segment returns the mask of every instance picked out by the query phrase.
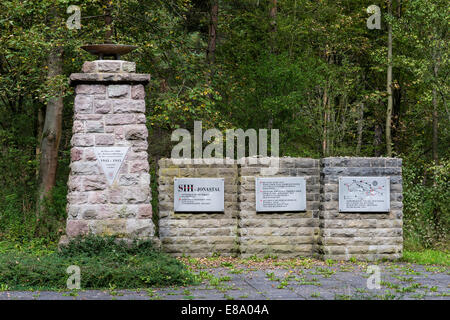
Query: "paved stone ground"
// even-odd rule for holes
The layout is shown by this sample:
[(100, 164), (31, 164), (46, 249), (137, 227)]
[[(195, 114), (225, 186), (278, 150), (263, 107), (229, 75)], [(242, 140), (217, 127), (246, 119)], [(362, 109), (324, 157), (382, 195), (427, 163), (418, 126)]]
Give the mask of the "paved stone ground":
[(378, 263), (381, 271), (381, 289), (367, 289), (367, 263), (337, 263), (330, 266), (324, 263), (320, 265), (316, 263), (303, 266), (289, 266), (289, 264), (265, 267), (227, 263), (222, 263), (222, 266), (198, 266), (194, 269), (205, 280), (198, 286), (157, 288), (134, 290), (79, 290), (75, 292), (39, 291), (6, 291), (0, 292), (0, 300), (116, 300), (226, 300), (283, 300), (324, 299), (328, 300), (365, 299), (421, 299), (450, 300), (450, 268), (439, 266), (426, 266), (398, 263)]

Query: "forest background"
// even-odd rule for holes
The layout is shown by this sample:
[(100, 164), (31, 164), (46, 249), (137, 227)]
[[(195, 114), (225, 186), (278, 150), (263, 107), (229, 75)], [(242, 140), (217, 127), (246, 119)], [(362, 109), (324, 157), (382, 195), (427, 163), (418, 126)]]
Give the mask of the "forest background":
[[(83, 62), (95, 59), (79, 47), (84, 44), (103, 43), (107, 31), (114, 42), (140, 46), (125, 60), (136, 61), (138, 73), (150, 73), (152, 77), (146, 97), (154, 213), (157, 220), (156, 172), (158, 158), (169, 157), (174, 143), (169, 139), (173, 130), (179, 128), (193, 129), (194, 120), (202, 120), (204, 129), (215, 127), (221, 130), (235, 128), (280, 129), (280, 155), (306, 157), (349, 156), (391, 156), (403, 158), (404, 222), (405, 249), (416, 250), (433, 248), (447, 251), (450, 225), (449, 96), (449, 65), (448, 32), (450, 2), (443, 0), (173, 0), (42, 0), (38, 1), (2, 0), (0, 7), (0, 240), (54, 244), (64, 232), (74, 93), (67, 80), (71, 73), (80, 72)], [(69, 29), (66, 25), (69, 4), (81, 7), (81, 29)], [(370, 15), (366, 10), (371, 4), (381, 7), (381, 29), (368, 29), (366, 22)], [(112, 28), (105, 25), (105, 14), (113, 19)]]

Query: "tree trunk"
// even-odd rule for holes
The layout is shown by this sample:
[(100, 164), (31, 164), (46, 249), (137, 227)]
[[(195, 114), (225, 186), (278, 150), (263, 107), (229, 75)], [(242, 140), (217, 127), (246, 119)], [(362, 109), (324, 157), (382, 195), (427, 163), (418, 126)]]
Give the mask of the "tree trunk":
[(379, 157), (381, 155), (380, 146), (382, 142), (382, 130), (381, 125), (377, 123), (375, 126), (374, 133), (374, 153), (375, 157)]
[[(38, 164), (40, 159), (41, 153), (41, 149), (42, 135), (44, 123), (43, 112), (42, 107), (39, 105), (37, 113), (37, 128), (36, 135), (37, 139), (36, 146), (36, 152), (35, 150), (36, 156), (36, 160)], [(39, 179), (39, 168), (36, 167), (36, 178)]]
[[(212, 2), (210, 8), (209, 36), (207, 54), (207, 61), (210, 66), (212, 70), (212, 66), (215, 62), (215, 54), (217, 38), (218, 15), (218, 8), (219, 10), (218, 0), (212, 0)], [(210, 74), (212, 74), (212, 71), (210, 71)]]
[[(210, 18), (208, 36), (209, 36), (208, 40), (208, 44), (206, 56), (207, 66), (208, 64), (208, 70), (206, 78), (207, 85), (211, 85), (215, 72), (215, 54), (217, 38), (218, 14), (219, 5), (218, 4), (218, 0), (211, 0), (210, 9)], [(210, 93), (208, 96), (210, 100), (213, 100), (213, 95)]]
[(437, 95), (436, 88), (433, 88), (433, 96), (432, 100), (433, 106), (433, 131), (432, 146), (433, 160), (436, 166), (437, 165), (439, 164), (438, 149), (438, 116), (437, 99)]
[(271, 29), (271, 33), (277, 32), (276, 31), (277, 29), (276, 24), (277, 6), (277, 0), (271, 0), (271, 6), (269, 14), (270, 18)]
[(332, 100), (330, 96), (328, 99), (327, 112), (326, 112), (328, 128), (327, 130), (326, 141), (326, 155), (328, 156), (332, 153), (330, 153), (332, 141), (331, 133), (332, 135), (334, 132), (333, 127), (335, 123), (334, 124), (334, 119), (331, 119), (332, 111), (331, 106), (331, 102)]
[[(393, 107), (392, 84), (392, 26), (388, 24), (388, 58), (387, 81), (387, 88), (388, 100), (386, 116), (386, 138), (387, 156), (390, 157), (392, 156), (392, 140), (391, 131), (392, 115)], [(391, 5), (392, 5), (391, 0), (388, 0), (388, 14), (391, 15), (392, 11)]]
[[(333, 125), (331, 122), (332, 104), (331, 106), (332, 100), (332, 96), (331, 85), (328, 81), (325, 86), (323, 98), (324, 118), (323, 141), (322, 145), (323, 155), (327, 157), (330, 153), (330, 131), (332, 134)], [(329, 65), (334, 64), (334, 59), (332, 54), (325, 53), (325, 59)]]
[[(433, 106), (432, 121), (433, 130), (432, 145), (432, 154), (434, 163), (436, 166), (439, 164), (438, 149), (438, 112), (437, 93), (436, 84), (433, 85), (432, 102)], [(439, 233), (440, 215), (440, 211), (436, 205), (433, 210), (434, 226), (436, 231)], [(434, 60), (433, 71), (433, 75), (437, 81), (439, 57), (438, 50), (439, 49), (435, 49), (433, 56)], [(437, 188), (437, 182), (436, 171), (433, 180), (433, 186)]]
[[(269, 39), (270, 43), (270, 51), (272, 54), (276, 54), (277, 50), (276, 49), (275, 41), (277, 28), (276, 24), (277, 6), (277, 0), (271, 0), (271, 5), (269, 13), (270, 25)], [(267, 126), (269, 130), (273, 128), (273, 124), (274, 120), (272, 111), (270, 112)]]
[(111, 2), (107, 2), (104, 14), (104, 19), (106, 28), (105, 35), (105, 42), (108, 43), (112, 43), (111, 41), (111, 37), (114, 33), (113, 20), (111, 13), (112, 9), (111, 6)]
[(360, 106), (359, 112), (359, 116), (357, 128), (357, 140), (356, 155), (359, 156), (361, 152), (362, 140), (363, 131), (364, 113), (364, 103), (361, 103)]
[[(432, 100), (433, 107), (432, 120), (433, 135), (432, 140), (432, 148), (433, 160), (436, 166), (439, 164), (438, 149), (438, 109), (437, 94), (436, 83), (433, 87)], [(439, 49), (435, 49), (435, 53), (433, 55), (434, 63), (433, 70), (433, 74), (436, 80), (438, 75), (439, 65), (439, 55), (436, 51)]]
[(269, 37), (270, 45), (270, 52), (272, 53), (276, 53), (275, 39), (277, 30), (276, 18), (277, 14), (277, 0), (271, 0), (271, 5), (269, 14), (270, 24), (270, 39)]
[(323, 99), (324, 116), (323, 133), (322, 150), (323, 156), (327, 156), (327, 151), (328, 145), (327, 147), (328, 125), (328, 121), (327, 123), (328, 117), (328, 89), (326, 85), (324, 92)]
[[(42, 206), (42, 200), (52, 189), (55, 185), (56, 179), (56, 174), (58, 159), (58, 152), (62, 129), (62, 119), (63, 101), (62, 92), (58, 92), (55, 96), (49, 99), (46, 109), (45, 119), (42, 137), (41, 148), (41, 153), (38, 190), (39, 202), (39, 210)], [(53, 78), (62, 74), (62, 48), (53, 48), (48, 57), (48, 78)]]

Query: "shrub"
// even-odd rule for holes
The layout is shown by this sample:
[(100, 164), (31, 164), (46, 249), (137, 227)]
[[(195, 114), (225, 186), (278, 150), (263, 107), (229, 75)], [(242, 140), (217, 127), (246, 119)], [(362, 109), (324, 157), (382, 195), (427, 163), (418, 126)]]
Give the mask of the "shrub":
[(422, 247), (427, 248), (438, 247), (440, 246), (445, 247), (448, 242), (448, 230), (450, 230), (450, 215), (449, 211), (450, 205), (450, 161), (444, 161), (440, 166), (405, 166), (403, 170), (404, 217), (404, 231), (406, 244), (412, 246), (416, 249)]
[(144, 241), (127, 244), (112, 237), (104, 238), (96, 236), (89, 236), (83, 239), (77, 238), (71, 242), (59, 252), (55, 252), (40, 256), (27, 252), (13, 250), (8, 250), (0, 256), (0, 284), (6, 285), (13, 290), (24, 289), (66, 289), (66, 281), (69, 276), (66, 272), (67, 266), (76, 265), (81, 268), (81, 289), (97, 289), (108, 288), (112, 285), (118, 288), (143, 288), (153, 286), (184, 285), (195, 283), (195, 276), (179, 261), (155, 249), (150, 241)]

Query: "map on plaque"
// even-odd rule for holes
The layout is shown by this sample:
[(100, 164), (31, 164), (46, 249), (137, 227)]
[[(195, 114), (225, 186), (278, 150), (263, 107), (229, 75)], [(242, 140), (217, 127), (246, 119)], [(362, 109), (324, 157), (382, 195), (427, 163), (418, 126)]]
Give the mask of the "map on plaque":
[(123, 162), (129, 148), (130, 147), (94, 147), (94, 151), (96, 155), (97, 160), (100, 165), (109, 185), (112, 185), (119, 170)]
[(256, 204), (256, 212), (283, 212), (302, 211), (306, 210), (306, 182), (304, 178), (299, 177), (259, 178), (255, 177)]
[(224, 212), (224, 178), (174, 178), (174, 212)]
[(390, 181), (389, 177), (339, 177), (339, 212), (389, 212), (390, 208)]

